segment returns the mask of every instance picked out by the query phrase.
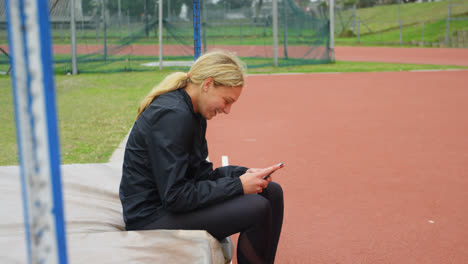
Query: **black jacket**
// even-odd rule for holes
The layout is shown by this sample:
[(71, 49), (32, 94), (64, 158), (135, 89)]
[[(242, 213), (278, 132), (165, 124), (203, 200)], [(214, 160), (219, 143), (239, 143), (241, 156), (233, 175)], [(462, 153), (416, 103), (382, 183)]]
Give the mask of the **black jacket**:
[(123, 166), (123, 170), (119, 193), (123, 209), (123, 215), (127, 230), (138, 230), (169, 212), (177, 213), (190, 211), (205, 206), (222, 201), (237, 195), (243, 194), (242, 183), (238, 177), (247, 171), (245, 167), (227, 166), (213, 170), (212, 164), (206, 160), (208, 154), (207, 143), (205, 137), (207, 122), (201, 115), (194, 113), (191, 98), (183, 88), (164, 94), (156, 98), (146, 110), (141, 114), (131, 130), (126, 146)]

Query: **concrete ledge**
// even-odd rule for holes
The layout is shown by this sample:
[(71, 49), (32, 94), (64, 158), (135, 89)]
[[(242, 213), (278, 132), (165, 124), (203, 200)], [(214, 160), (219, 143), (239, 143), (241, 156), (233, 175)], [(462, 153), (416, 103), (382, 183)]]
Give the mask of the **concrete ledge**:
[[(70, 164), (61, 166), (63, 196), (69, 257), (71, 263), (228, 263), (232, 257), (232, 245), (230, 241), (219, 242), (204, 230), (161, 230), (139, 231), (125, 231), (122, 215), (122, 209), (118, 194), (121, 175), (121, 162), (117, 161), (124, 156), (117, 152), (110, 163), (100, 164)], [(0, 219), (0, 255), (3, 263), (26, 263), (26, 255), (23, 210), (21, 191), (20, 168), (16, 166), (2, 166), (0, 170), (0, 206), (5, 213)]]

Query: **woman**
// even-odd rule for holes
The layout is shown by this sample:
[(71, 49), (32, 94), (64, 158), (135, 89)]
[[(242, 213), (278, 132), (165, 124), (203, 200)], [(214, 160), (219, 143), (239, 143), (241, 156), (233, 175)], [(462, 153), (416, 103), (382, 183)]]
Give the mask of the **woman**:
[(127, 230), (172, 229), (206, 230), (219, 240), (236, 233), (241, 233), (238, 240), (237, 253), (239, 263), (273, 263), (281, 231), (283, 216), (283, 196), (281, 186), (271, 181), (271, 177), (263, 178), (281, 167), (277, 165), (264, 169), (249, 169), (237, 166), (227, 166), (213, 170), (212, 165), (207, 159), (208, 151), (205, 137), (207, 121), (222, 113), (228, 114), (241, 94), (244, 83), (245, 66), (238, 58), (225, 52), (218, 51), (203, 55), (194, 64), (188, 73), (177, 72), (168, 76), (146, 96), (139, 107), (136, 121), (129, 136), (125, 152), (122, 177), (119, 193), (123, 208), (123, 214)]

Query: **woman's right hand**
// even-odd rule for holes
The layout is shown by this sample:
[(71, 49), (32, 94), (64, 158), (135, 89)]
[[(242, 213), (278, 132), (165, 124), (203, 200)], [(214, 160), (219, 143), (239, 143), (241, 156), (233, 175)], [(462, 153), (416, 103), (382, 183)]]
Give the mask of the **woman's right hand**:
[(267, 175), (280, 168), (280, 165), (275, 165), (264, 169), (250, 169), (246, 171), (247, 172), (239, 177), (241, 181), (243, 186), (244, 194), (254, 194), (261, 193), (271, 180), (271, 176), (266, 179), (262, 178)]

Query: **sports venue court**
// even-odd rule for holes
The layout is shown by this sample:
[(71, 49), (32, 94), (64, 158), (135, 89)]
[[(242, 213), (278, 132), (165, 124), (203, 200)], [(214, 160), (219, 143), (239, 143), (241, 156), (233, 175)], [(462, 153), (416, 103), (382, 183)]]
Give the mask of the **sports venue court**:
[[(277, 263), (465, 263), (468, 258), (468, 226), (466, 205), (468, 201), (468, 103), (468, 70), (450, 71), (306, 74), (254, 75), (248, 77), (247, 85), (238, 103), (234, 105), (229, 115), (218, 117), (208, 124), (208, 140), (212, 159), (216, 166), (221, 166), (221, 156), (228, 156), (230, 164), (240, 164), (252, 167), (262, 167), (283, 161), (287, 165), (272, 178), (283, 186), (285, 201), (285, 219), (277, 256)], [(466, 52), (459, 49), (461, 61), (467, 64)], [(426, 63), (437, 64), (427, 55)], [(411, 56), (406, 56), (407, 62), (411, 62)]]

